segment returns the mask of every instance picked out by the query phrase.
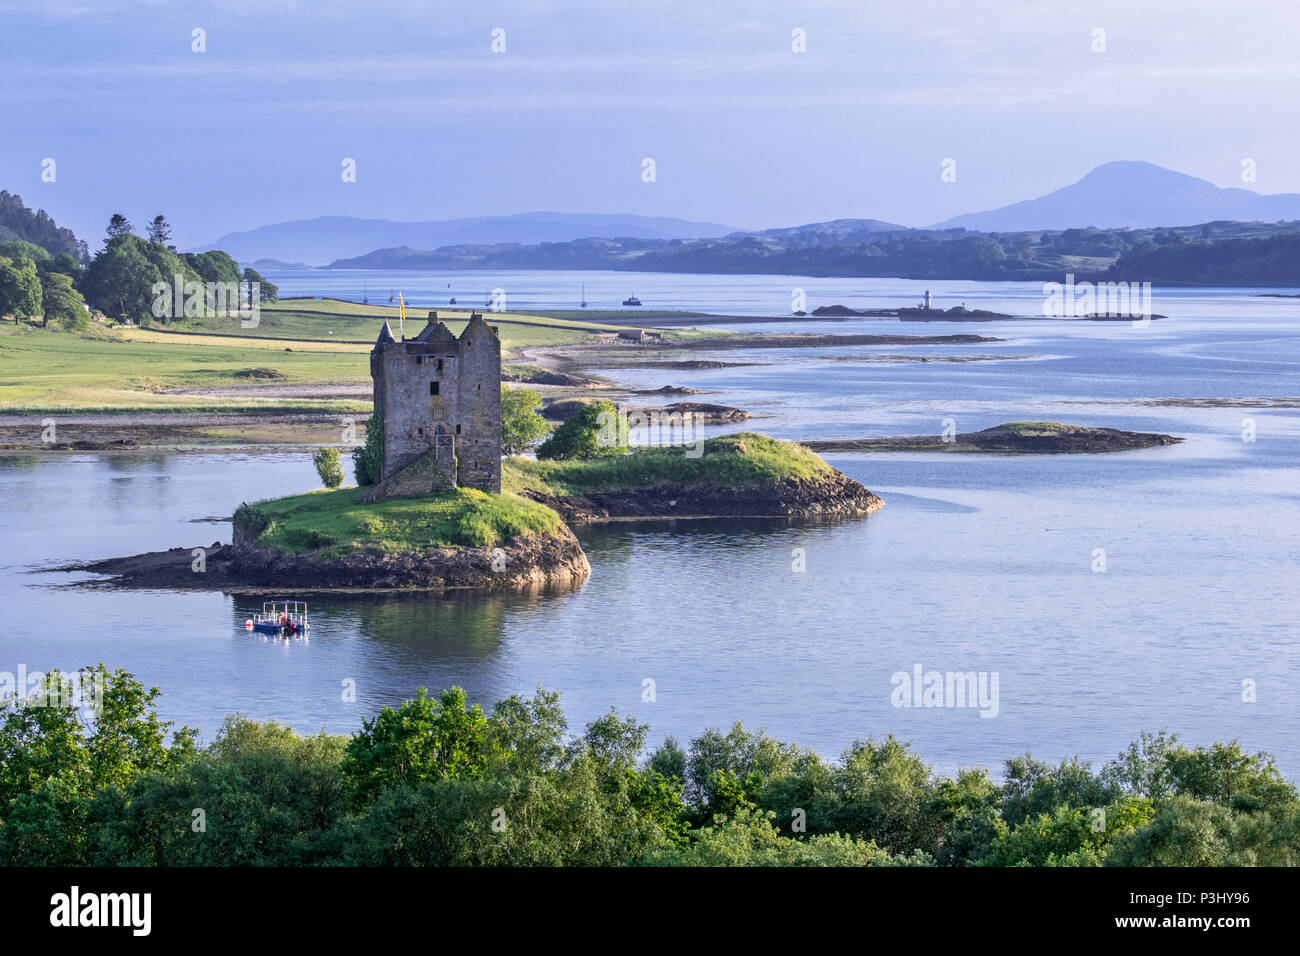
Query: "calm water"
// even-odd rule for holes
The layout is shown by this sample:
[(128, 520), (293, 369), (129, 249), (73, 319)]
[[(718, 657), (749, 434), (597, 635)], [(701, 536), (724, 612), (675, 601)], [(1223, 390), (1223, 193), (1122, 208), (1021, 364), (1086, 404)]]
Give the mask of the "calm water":
[[(0, 634), (0, 670), (62, 668), (102, 660), (163, 688), (163, 715), (213, 732), (229, 711), (342, 732), (420, 686), (462, 685), (482, 703), (540, 686), (560, 690), (575, 727), (614, 706), (682, 739), (737, 719), (834, 756), (855, 738), (892, 732), (907, 738), (939, 768), (996, 763), (1013, 753), (1108, 759), (1142, 730), (1173, 729), (1195, 744), (1230, 738), (1277, 753), (1288, 777), (1300, 774), (1300, 640), (1296, 596), (1300, 543), (1300, 409), (1156, 406), (1159, 399), (1300, 396), (1300, 306), (1238, 290), (1157, 292), (1155, 310), (1171, 316), (1141, 330), (1127, 325), (817, 323), (829, 331), (976, 332), (1005, 340), (968, 346), (729, 351), (713, 357), (759, 365), (721, 370), (610, 373), (641, 388), (684, 383), (757, 414), (745, 427), (788, 438), (938, 432), (949, 418), (961, 432), (1008, 420), (1041, 418), (1173, 433), (1188, 439), (1177, 447), (1101, 456), (827, 455), (833, 464), (883, 496), (888, 505), (873, 517), (826, 527), (714, 522), (581, 531), (594, 574), (578, 591), (543, 598), (325, 597), (314, 599), (310, 642), (271, 642), (238, 627), (253, 605), (223, 594), (91, 591), (62, 588), (68, 576), (39, 570), (66, 561), (230, 539), (226, 518), (240, 501), (310, 489), (318, 483), (307, 455), (0, 458), (0, 587), (8, 625)], [(792, 282), (809, 287), (809, 306), (836, 301), (862, 306), (910, 301), (923, 284), (891, 280), (793, 280), (783, 277), (673, 277), (586, 274), (588, 300), (636, 291), (647, 305), (749, 314), (787, 309)], [(925, 670), (998, 672), (1000, 710), (989, 720), (975, 708), (893, 708), (890, 676), (920, 664)], [(1040, 287), (1028, 284), (929, 283), (941, 299), (1027, 314), (1041, 308)], [(519, 273), (539, 309), (576, 274)], [(871, 362), (872, 355), (1002, 356), (970, 364)], [(466, 277), (420, 279), (511, 287), (512, 277)], [(356, 680), (359, 701), (344, 704), (339, 689)], [(1257, 701), (1242, 702), (1242, 680), (1255, 681)], [(1242, 441), (1243, 419), (1253, 419), (1256, 441)], [(641, 700), (645, 679), (655, 680), (656, 701)], [(1096, 548), (1105, 550), (1105, 573), (1094, 572)], [(807, 570), (791, 570), (801, 548)], [(672, 287), (682, 301), (658, 301)]]

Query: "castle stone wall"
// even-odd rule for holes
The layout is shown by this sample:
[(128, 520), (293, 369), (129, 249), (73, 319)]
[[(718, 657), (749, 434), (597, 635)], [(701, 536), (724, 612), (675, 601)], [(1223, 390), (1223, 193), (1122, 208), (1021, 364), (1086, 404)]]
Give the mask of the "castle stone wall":
[(370, 356), (375, 408), (383, 416), (384, 458), (381, 479), (386, 481), (437, 447), (435, 458), (453, 483), (492, 492), (500, 492), (501, 470), (500, 342), (496, 332), (475, 313), (459, 341), (431, 312), (428, 324), (415, 339), (397, 342), (387, 324)]

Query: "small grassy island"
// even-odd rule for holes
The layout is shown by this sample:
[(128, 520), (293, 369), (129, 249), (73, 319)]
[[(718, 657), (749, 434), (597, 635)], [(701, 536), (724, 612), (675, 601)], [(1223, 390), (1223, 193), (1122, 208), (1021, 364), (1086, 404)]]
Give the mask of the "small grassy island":
[(506, 460), (502, 486), (556, 509), (568, 521), (580, 522), (638, 518), (743, 517), (845, 517), (869, 514), (884, 505), (880, 499), (833, 468), (807, 447), (744, 431), (701, 441), (699, 454), (692, 458), (689, 447), (652, 447), (633, 449), (629, 454), (580, 460), (545, 461), (517, 457)]
[(223, 570), (240, 581), (311, 588), (532, 590), (581, 583), (591, 571), (577, 540), (552, 509), (511, 493), (497, 494), (461, 487), (426, 495), (373, 502), (362, 501), (366, 488), (349, 487), (242, 505), (233, 518), (234, 542)]
[(194, 571), (193, 549), (183, 548), (68, 567), (112, 576), (105, 584), (136, 587), (333, 590), (533, 590), (576, 586), (590, 575), (589, 563), (567, 522), (708, 517), (839, 518), (870, 514), (884, 502), (800, 445), (753, 433), (737, 433), (701, 441), (697, 455), (688, 447), (648, 447), (584, 459), (538, 460), (516, 456), (504, 460), (501, 494), (466, 488), (366, 502), (367, 487), (346, 487), (242, 505), (233, 516), (233, 544), (206, 547), (203, 574)]
[(325, 557), (342, 557), (358, 547), (384, 554), (458, 547), (497, 547), (516, 537), (556, 532), (561, 522), (555, 511), (513, 494), (495, 495), (466, 487), (427, 496), (366, 503), (360, 500), (365, 489), (350, 487), (330, 491), (324, 490), (244, 506), (235, 514), (236, 530), (242, 529), (261, 546), (276, 548), (289, 555), (318, 550)]

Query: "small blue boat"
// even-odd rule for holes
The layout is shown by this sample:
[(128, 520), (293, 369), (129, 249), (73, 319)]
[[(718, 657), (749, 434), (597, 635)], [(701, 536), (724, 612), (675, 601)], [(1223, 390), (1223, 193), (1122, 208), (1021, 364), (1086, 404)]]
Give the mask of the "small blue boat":
[(246, 629), (283, 636), (304, 634), (310, 628), (306, 603), (298, 601), (272, 601), (263, 603), (262, 611), (246, 621), (244, 625)]

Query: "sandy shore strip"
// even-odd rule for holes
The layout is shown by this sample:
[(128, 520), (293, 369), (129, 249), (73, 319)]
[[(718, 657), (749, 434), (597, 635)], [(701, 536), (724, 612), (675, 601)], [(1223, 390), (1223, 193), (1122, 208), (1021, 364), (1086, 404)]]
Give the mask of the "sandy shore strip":
[[(217, 412), (135, 412), (63, 414), (54, 409), (39, 415), (0, 415), (0, 454), (191, 451), (195, 452), (249, 452), (300, 451), (305, 447), (335, 446), (346, 450), (364, 439), (365, 412), (315, 411)], [(507, 364), (532, 364), (553, 372), (581, 373), (588, 367), (610, 366), (653, 369), (660, 363), (687, 366), (696, 362), (685, 357), (693, 353), (741, 349), (817, 349), (840, 346), (968, 345), (1002, 340), (978, 335), (794, 334), (736, 335), (642, 343), (620, 340), (578, 344), (519, 347)], [(265, 399), (284, 402), (327, 399), (363, 401), (371, 397), (370, 383), (330, 384), (249, 384), (180, 388), (167, 393), (205, 399)], [(586, 384), (578, 386), (528, 385), (546, 396), (634, 394), (635, 389), (584, 374)], [(54, 427), (52, 438), (46, 424), (52, 420)]]
[(790, 333), (767, 335), (737, 335), (643, 343), (619, 341), (553, 346), (525, 346), (514, 350), (516, 360), (556, 371), (578, 371), (591, 367), (630, 364), (653, 367), (656, 361), (670, 360), (683, 353), (746, 349), (801, 349), (887, 345), (964, 345), (1001, 342), (1000, 338), (968, 334), (933, 335), (877, 334), (833, 334)]
[[(345, 449), (364, 438), (365, 415), (332, 412), (247, 414), (158, 412), (61, 415), (54, 413), (45, 416), (15, 415), (0, 416), (0, 455), (14, 455), (67, 452), (155, 453), (161, 451), (301, 451), (304, 446), (316, 447), (332, 445)], [(351, 443), (343, 438), (350, 422), (358, 437)], [(47, 427), (48, 422), (53, 422), (53, 436)]]

